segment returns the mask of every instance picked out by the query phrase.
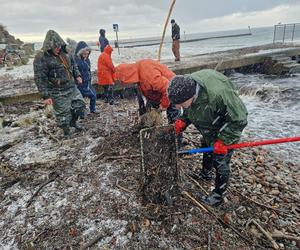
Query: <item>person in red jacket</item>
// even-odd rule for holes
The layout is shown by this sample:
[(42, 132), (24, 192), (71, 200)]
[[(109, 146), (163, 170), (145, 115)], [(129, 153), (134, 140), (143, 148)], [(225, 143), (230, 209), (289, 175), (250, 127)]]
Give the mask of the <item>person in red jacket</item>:
[(138, 95), (139, 107), (139, 112), (142, 116), (146, 111), (147, 107), (159, 108), (162, 110), (166, 110), (168, 118), (169, 123), (173, 123), (179, 114), (181, 112), (171, 104), (167, 96), (167, 90), (170, 80), (176, 75), (167, 66), (151, 59), (143, 59), (131, 64), (121, 64), (116, 67), (115, 74), (115, 80), (119, 80), (123, 84), (132, 84), (136, 83), (143, 96), (147, 99), (146, 107), (142, 97)]
[(103, 53), (101, 53), (98, 59), (97, 73), (98, 79), (98, 84), (104, 87), (104, 91), (105, 103), (108, 103), (112, 105), (114, 104), (113, 89), (114, 82), (113, 75), (115, 71), (115, 68), (113, 64), (111, 56), (113, 49), (110, 45), (107, 45), (104, 49)]

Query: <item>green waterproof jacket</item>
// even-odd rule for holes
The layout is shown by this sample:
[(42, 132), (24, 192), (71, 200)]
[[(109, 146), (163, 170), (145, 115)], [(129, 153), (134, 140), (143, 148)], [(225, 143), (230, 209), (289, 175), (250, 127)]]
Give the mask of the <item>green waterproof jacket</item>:
[(184, 110), (183, 114), (180, 118), (188, 124), (192, 123), (201, 133), (205, 141), (208, 146), (212, 146), (218, 138), (223, 141), (225, 145), (236, 143), (239, 141), (242, 131), (247, 124), (247, 111), (245, 106), (235, 90), (230, 80), (222, 74), (214, 70), (207, 69), (205, 70), (201, 70), (190, 75), (199, 85), (198, 97), (194, 101), (190, 107)]
[[(68, 55), (66, 49), (66, 45), (62, 38), (54, 30), (49, 30), (46, 35), (43, 45), (42, 50), (36, 55), (33, 63), (34, 69), (34, 79), (39, 91), (43, 98), (48, 98), (71, 88), (75, 87), (75, 83), (74, 79), (75, 78), (81, 75), (72, 57)], [(60, 56), (56, 56), (51, 52), (51, 48), (52, 49), (57, 47), (61, 48)]]

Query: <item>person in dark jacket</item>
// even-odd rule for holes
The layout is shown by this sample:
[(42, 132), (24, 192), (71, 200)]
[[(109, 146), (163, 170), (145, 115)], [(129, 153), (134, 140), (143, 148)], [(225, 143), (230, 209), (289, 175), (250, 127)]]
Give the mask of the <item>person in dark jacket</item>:
[(106, 33), (107, 32), (103, 29), (100, 29), (99, 32), (100, 36), (99, 37), (99, 41), (100, 51), (103, 52), (105, 47), (110, 44), (109, 43), (109, 42), (105, 35)]
[(81, 75), (82, 79), (82, 83), (77, 83), (77, 86), (83, 97), (88, 97), (90, 100), (90, 112), (92, 113), (96, 113), (96, 92), (91, 83), (91, 65), (89, 57), (91, 50), (88, 46), (84, 41), (80, 41), (77, 45), (76, 49), (75, 50), (75, 61), (77, 65)]
[(38, 89), (41, 94), (45, 104), (53, 104), (54, 109), (58, 126), (63, 129), (65, 138), (70, 138), (70, 127), (74, 127), (78, 130), (83, 130), (77, 123), (79, 115), (83, 113), (85, 108), (85, 103), (81, 94), (77, 88), (75, 83), (74, 76), (78, 83), (82, 83), (82, 79), (77, 67), (73, 60), (73, 57), (68, 54), (66, 49), (66, 45), (62, 38), (54, 30), (49, 30), (44, 41), (42, 49), (35, 57), (33, 64), (34, 70), (34, 79)]
[(168, 96), (170, 101), (178, 108), (183, 108), (184, 112), (175, 123), (175, 129), (177, 134), (181, 133), (189, 124), (192, 124), (199, 130), (203, 137), (203, 147), (214, 147), (213, 153), (204, 153), (203, 158), (202, 169), (197, 178), (204, 180), (210, 180), (213, 178), (212, 171), (214, 167), (216, 171), (215, 188), (208, 196), (201, 196), (200, 199), (208, 205), (217, 206), (223, 202), (223, 196), (229, 183), (230, 171), (230, 162), (233, 151), (228, 149), (223, 145), (228, 145), (236, 143), (239, 141), (243, 130), (247, 124), (247, 111), (245, 106), (234, 89), (233, 85), (227, 77), (220, 73), (214, 70), (206, 69), (208, 70), (201, 70), (190, 75), (176, 76), (171, 80), (168, 90)]
[(174, 19), (171, 20), (172, 30), (172, 51), (175, 57), (175, 61), (180, 61), (180, 28), (178, 24), (176, 23)]

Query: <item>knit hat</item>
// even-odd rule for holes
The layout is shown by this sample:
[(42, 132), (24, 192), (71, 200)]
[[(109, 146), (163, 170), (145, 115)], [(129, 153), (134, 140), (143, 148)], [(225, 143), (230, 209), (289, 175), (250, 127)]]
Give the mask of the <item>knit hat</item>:
[(175, 23), (175, 20), (173, 19), (171, 19), (171, 23)]
[(195, 80), (194, 80), (189, 76), (178, 75), (173, 78), (170, 82), (168, 89), (168, 97), (172, 104), (179, 104), (183, 103), (194, 96), (196, 93), (196, 88), (197, 84)]

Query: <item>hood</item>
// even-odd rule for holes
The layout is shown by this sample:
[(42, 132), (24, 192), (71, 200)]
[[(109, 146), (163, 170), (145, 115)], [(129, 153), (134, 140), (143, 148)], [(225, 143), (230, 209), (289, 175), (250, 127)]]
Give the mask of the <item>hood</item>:
[(105, 32), (107, 32), (103, 29), (100, 29), (99, 32), (101, 36), (105, 37)]
[(120, 81), (123, 84), (130, 84), (137, 83), (141, 80), (139, 80), (138, 66), (136, 63), (131, 63), (133, 64), (122, 64), (118, 65), (115, 69), (115, 79)]
[(109, 45), (107, 45), (104, 49), (104, 51), (102, 51), (110, 55), (112, 54), (113, 48)]
[(87, 44), (87, 43), (83, 41), (82, 41), (78, 42), (78, 43), (75, 50), (75, 55), (79, 57), (80, 57), (80, 54), (85, 50), (89, 50), (91, 53), (91, 49)]
[(45, 52), (52, 49), (59, 47), (67, 46), (66, 45), (66, 44), (63, 39), (62, 39), (58, 33), (53, 30), (49, 30), (46, 35), (45, 39), (43, 43), (42, 50)]

